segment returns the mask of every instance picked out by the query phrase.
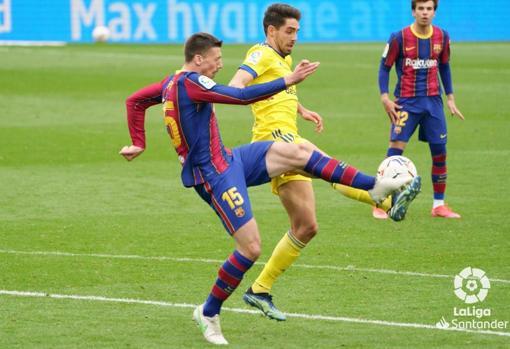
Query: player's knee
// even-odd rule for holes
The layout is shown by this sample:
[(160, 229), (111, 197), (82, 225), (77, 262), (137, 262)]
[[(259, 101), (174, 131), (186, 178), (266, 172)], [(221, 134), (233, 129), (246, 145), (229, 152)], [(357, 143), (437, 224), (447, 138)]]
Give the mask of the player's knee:
[(304, 243), (307, 243), (317, 235), (319, 228), (318, 223), (315, 221), (311, 221), (303, 224), (301, 224), (297, 227), (295, 228), (294, 233), (295, 237), (300, 241)]
[(301, 163), (306, 163), (309, 159), (314, 149), (313, 148), (310, 144), (305, 142), (306, 143), (296, 144), (296, 149), (295, 153), (296, 159), (297, 160)]
[(253, 261), (257, 260), (259, 257), (261, 253), (261, 245), (260, 241), (254, 241), (249, 243), (244, 247), (245, 253), (247, 258)]
[(311, 222), (305, 226), (305, 231), (309, 239), (311, 239), (317, 235), (319, 228), (319, 227), (316, 221), (312, 222)]
[(431, 154), (434, 158), (434, 156), (442, 155), (446, 161), (446, 155), (447, 151), (446, 148), (446, 144), (436, 144), (430, 143), (429, 145)]

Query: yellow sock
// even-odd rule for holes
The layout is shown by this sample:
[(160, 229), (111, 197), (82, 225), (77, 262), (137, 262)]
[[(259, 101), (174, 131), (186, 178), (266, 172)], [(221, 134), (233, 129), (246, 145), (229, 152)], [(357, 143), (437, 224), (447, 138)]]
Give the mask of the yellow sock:
[[(364, 190), (351, 187), (340, 184), (334, 183), (332, 185), (334, 189), (338, 191), (345, 196), (352, 199), (369, 204), (372, 206), (376, 206), (375, 202), (373, 201), (368, 192)], [(382, 204), (376, 205), (381, 208), (387, 212), (391, 207), (391, 197), (386, 198)]]
[(289, 230), (282, 238), (276, 246), (269, 260), (258, 277), (252, 285), (252, 289), (254, 293), (270, 293), (272, 287), (277, 278), (299, 257), (301, 250), (307, 245), (299, 241)]

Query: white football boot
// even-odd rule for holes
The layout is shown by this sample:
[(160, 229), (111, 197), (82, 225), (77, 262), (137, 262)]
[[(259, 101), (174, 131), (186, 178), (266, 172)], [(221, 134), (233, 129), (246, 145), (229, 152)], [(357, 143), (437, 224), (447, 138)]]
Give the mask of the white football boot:
[(409, 175), (410, 176), (399, 176), (396, 178), (376, 178), (376, 182), (372, 190), (367, 191), (375, 203), (379, 204), (391, 194), (396, 191), (403, 190), (405, 186), (409, 184), (413, 179), (413, 177)]
[(208, 317), (203, 315), (203, 304), (195, 308), (193, 315), (193, 319), (196, 323), (200, 329), (205, 339), (209, 342), (216, 345), (228, 345), (227, 341), (224, 337), (221, 330), (219, 314), (212, 317)]

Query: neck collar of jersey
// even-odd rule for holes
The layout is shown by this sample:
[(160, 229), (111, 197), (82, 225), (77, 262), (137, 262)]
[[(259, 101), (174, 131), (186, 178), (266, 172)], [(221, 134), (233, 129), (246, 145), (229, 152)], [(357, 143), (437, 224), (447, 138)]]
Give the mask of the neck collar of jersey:
[(284, 59), (285, 59), (286, 55), (284, 55), (276, 49), (273, 47), (266, 41), (267, 42), (262, 43), (265, 45), (269, 47), (281, 57)]
[(433, 34), (433, 26), (431, 25), (429, 26), (428, 33), (424, 34), (422, 34), (418, 33), (415, 29), (415, 23), (413, 23), (410, 27), (410, 29), (415, 36), (421, 39), (429, 39)]

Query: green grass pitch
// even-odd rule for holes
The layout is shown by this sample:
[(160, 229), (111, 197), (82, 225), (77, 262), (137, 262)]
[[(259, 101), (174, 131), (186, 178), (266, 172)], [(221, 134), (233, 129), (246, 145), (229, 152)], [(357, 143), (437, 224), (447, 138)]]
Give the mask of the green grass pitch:
[[(128, 142), (124, 99), (142, 85), (157, 81), (181, 66), (181, 46), (132, 46), (98, 45), (55, 48), (0, 48), (0, 348), (201, 348), (207, 346), (191, 319), (192, 309), (184, 304), (198, 304), (207, 297), (219, 264), (233, 249), (233, 244), (212, 211), (192, 191), (182, 188), (179, 177), (180, 167), (163, 124), (160, 108), (151, 108), (146, 120), (148, 150), (131, 164), (116, 154)], [(223, 332), (233, 348), (460, 348), (509, 348), (510, 338), (504, 335), (435, 330), (434, 326), (442, 317), (451, 321), (454, 307), (466, 307), (453, 293), (453, 276), (468, 266), (484, 269), (493, 283), (486, 300), (476, 307), (492, 309), (491, 319), (510, 320), (510, 275), (509, 202), (510, 111), (508, 97), (510, 86), (510, 45), (506, 43), (466, 43), (453, 46), (452, 68), (457, 104), (466, 117), (465, 122), (448, 117), (449, 126), (447, 202), (463, 216), (461, 220), (431, 219), (430, 159), (427, 145), (413, 138), (406, 152), (423, 176), (423, 191), (402, 223), (372, 220), (368, 206), (344, 198), (318, 179), (314, 183), (320, 232), (293, 267), (280, 278), (273, 291), (277, 305), (284, 311), (305, 315), (279, 324), (249, 313), (222, 312)], [(382, 44), (300, 44), (294, 51), (294, 62), (302, 58), (322, 61), (318, 73), (298, 87), (301, 103), (324, 116), (324, 134), (315, 134), (312, 125), (299, 119), (300, 133), (332, 155), (373, 174), (386, 152), (389, 123), (379, 102), (376, 80)], [(262, 263), (288, 227), (287, 215), (267, 185), (251, 189), (251, 198), (263, 241)], [(231, 147), (249, 142), (252, 118), (249, 107), (216, 105), (224, 143)], [(227, 45), (223, 50), (225, 68), (217, 76), (216, 81), (226, 84), (240, 63), (248, 46)], [(249, 272), (237, 292), (225, 303), (228, 308), (247, 309), (240, 297), (262, 268), (259, 263)], [(163, 302), (154, 304), (105, 302), (95, 297)], [(40, 294), (71, 295), (87, 299), (61, 299)], [(4, 293), (13, 291), (33, 292), (31, 297)], [(510, 329), (493, 330), (510, 335)]]

